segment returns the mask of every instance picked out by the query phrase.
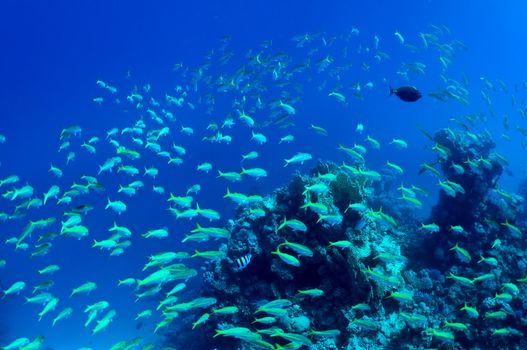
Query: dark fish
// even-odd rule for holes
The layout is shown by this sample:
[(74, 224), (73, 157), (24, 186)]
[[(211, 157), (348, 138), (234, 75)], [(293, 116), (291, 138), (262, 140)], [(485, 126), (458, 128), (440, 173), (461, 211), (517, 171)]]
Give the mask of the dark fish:
[(398, 88), (393, 89), (395, 88), (390, 87), (390, 96), (395, 94), (398, 98), (404, 101), (409, 102), (415, 102), (421, 98), (422, 94), (415, 87), (411, 86), (403, 86)]

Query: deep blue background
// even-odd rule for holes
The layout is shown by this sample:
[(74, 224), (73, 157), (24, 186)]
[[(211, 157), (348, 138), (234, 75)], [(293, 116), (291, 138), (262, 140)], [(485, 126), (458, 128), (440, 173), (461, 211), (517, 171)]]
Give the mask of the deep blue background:
[[(230, 1), (203, 3), (176, 3), (171, 1), (131, 2), (105, 1), (78, 2), (60, 1), (45, 3), (9, 0), (4, 2), (0, 17), (1, 46), (0, 67), (2, 82), (0, 97), (2, 104), (2, 127), (10, 142), (10, 156), (30, 157), (36, 143), (41, 147), (48, 144), (48, 135), (58, 133), (62, 126), (81, 120), (85, 128), (102, 125), (120, 117), (93, 113), (94, 106), (89, 103), (96, 90), (95, 80), (102, 77), (118, 85), (127, 70), (131, 70), (136, 80), (163, 84), (171, 66), (176, 62), (199, 62), (208, 50), (216, 45), (222, 35), (233, 35), (235, 45), (241, 52), (267, 39), (287, 43), (290, 37), (299, 33), (322, 31), (336, 34), (348, 31), (352, 25), (367, 33), (378, 33), (382, 40), (391, 39), (395, 27), (402, 33), (424, 29), (431, 23), (446, 23), (453, 32), (470, 45), (470, 52), (456, 59), (456, 67), (476, 79), (481, 74), (513, 81), (525, 75), (527, 69), (525, 63), (526, 53), (521, 44), (527, 37), (522, 23), (525, 6), (518, 1), (497, 4), (491, 1), (471, 1), (467, 2), (447, 1), (376, 1), (372, 2), (338, 1), (330, 5), (321, 1), (254, 2)], [(22, 170), (45, 166), (32, 157), (31, 161), (22, 162), (17, 165)]]
[[(199, 67), (206, 53), (216, 47), (224, 35), (232, 36), (231, 49), (241, 64), (246, 51), (271, 38), (274, 52), (295, 53), (292, 36), (308, 32), (325, 32), (331, 35), (347, 34), (352, 26), (361, 29), (360, 43), (370, 46), (374, 33), (381, 38), (381, 46), (398, 64), (406, 54), (392, 35), (397, 29), (415, 43), (417, 32), (426, 30), (430, 24), (446, 24), (454, 37), (466, 42), (470, 50), (457, 53), (448, 74), (458, 80), (464, 72), (470, 79), (472, 103), (468, 107), (426, 99), (415, 105), (404, 104), (395, 99), (388, 99), (383, 79), (398, 84), (394, 70), (371, 72), (375, 87), (362, 103), (354, 102), (346, 108), (316, 93), (316, 85), (306, 89), (307, 97), (297, 105), (297, 126), (291, 130), (265, 130), (270, 144), (262, 146), (241, 143), (235, 154), (230, 146), (205, 144), (199, 141), (210, 116), (197, 120), (181, 116), (181, 124), (195, 126), (196, 136), (190, 139), (180, 136), (175, 125), (171, 131), (189, 152), (181, 169), (166, 169), (155, 181), (145, 180), (149, 190), (153, 182), (179, 194), (193, 183), (201, 183), (200, 205), (220, 209), (227, 203), (218, 201), (225, 190), (225, 183), (205, 174), (194, 175), (195, 166), (202, 161), (211, 161), (222, 170), (238, 170), (240, 154), (256, 148), (263, 156), (252, 164), (266, 168), (271, 176), (258, 182), (250, 179), (233, 189), (264, 194), (285, 183), (296, 168), (282, 170), (283, 159), (299, 151), (310, 151), (316, 158), (331, 159), (340, 163), (345, 158), (334, 150), (338, 143), (349, 145), (363, 140), (354, 133), (357, 122), (363, 122), (367, 132), (383, 142), (382, 151), (367, 156), (369, 166), (379, 171), (387, 159), (395, 161), (408, 171), (403, 181), (431, 186), (430, 179), (415, 176), (419, 163), (433, 159), (423, 148), (426, 141), (414, 127), (417, 123), (431, 131), (447, 125), (449, 116), (485, 110), (479, 95), (479, 76), (503, 80), (511, 87), (522, 82), (527, 72), (526, 32), (523, 22), (527, 6), (520, 1), (499, 2), (489, 1), (334, 1), (227, 1), (193, 2), (157, 1), (64, 1), (42, 2), (9, 0), (3, 2), (0, 14), (0, 133), (6, 135), (8, 142), (0, 147), (0, 178), (15, 173), (41, 193), (55, 182), (66, 188), (84, 172), (94, 173), (97, 165), (111, 155), (111, 148), (101, 145), (94, 160), (76, 146), (77, 159), (62, 180), (56, 181), (47, 174), (50, 161), (62, 165), (65, 154), (57, 154), (59, 132), (64, 127), (76, 123), (83, 127), (83, 139), (96, 134), (102, 138), (108, 128), (130, 126), (139, 116), (133, 112), (124, 113), (121, 106), (93, 104), (92, 99), (102, 93), (94, 81), (102, 79), (115, 85), (121, 94), (129, 94), (132, 85), (152, 84), (152, 93), (161, 98), (177, 84), (172, 71), (172, 64), (182, 62), (189, 67)], [(5, 340), (45, 333), (55, 349), (67, 349), (63, 335), (67, 330), (78, 332), (78, 326), (84, 319), (81, 309), (86, 303), (107, 298), (118, 311), (112, 334), (94, 338), (96, 348), (134, 335), (135, 323), (127, 321), (146, 306), (133, 304), (130, 290), (113, 288), (117, 279), (138, 274), (147, 253), (160, 250), (159, 244), (136, 238), (130, 251), (117, 259), (87, 248), (87, 241), (57, 240), (54, 244), (52, 257), (29, 261), (26, 254), (13, 254), (10, 248), (0, 248), (0, 258), (7, 257), (8, 263), (4, 285), (19, 279), (31, 282), (36, 270), (52, 262), (62, 266), (54, 291), (62, 297), (57, 312), (65, 308), (68, 290), (92, 278), (100, 283), (95, 296), (73, 301), (75, 322), (51, 332), (43, 321), (28, 332), (25, 322), (35, 323), (36, 306), (17, 308), (23, 299), (7, 302), (9, 333)], [(148, 229), (167, 226), (180, 238), (194, 224), (174, 222), (165, 211), (164, 197), (146, 194), (134, 200), (127, 213), (117, 218), (118, 223), (130, 227), (137, 236)], [(102, 210), (107, 194), (113, 199), (118, 180), (109, 174), (103, 177), (109, 193), (87, 198), (96, 208), (84, 222), (91, 230), (91, 238), (103, 238), (116, 216)], [(500, 141), (499, 151), (510, 159), (515, 178), (504, 178), (505, 189), (513, 191), (526, 172), (517, 133), (510, 144)], [(508, 96), (495, 99), (498, 117), (485, 126), (494, 130), (499, 140), (502, 114), (510, 112), (516, 123), (526, 126), (510, 106)], [(440, 81), (435, 56), (424, 57), (431, 71), (415, 82), (424, 92), (438, 87)], [(412, 148), (404, 155), (386, 145), (394, 137), (404, 137)], [(25, 222), (0, 223), (2, 238), (18, 234)], [(297, 143), (276, 148), (277, 139), (291, 131), (299, 138)], [(310, 122), (323, 125), (331, 136), (324, 138), (306, 130)], [(46, 207), (33, 214), (32, 220), (56, 214), (55, 209)], [(249, 139), (248, 129), (232, 131), (236, 139)], [(221, 120), (230, 110), (223, 108), (216, 120)], [(78, 346), (89, 344), (86, 331), (86, 341), (70, 343)], [(152, 331), (150, 324), (140, 331), (145, 335)], [(126, 71), (131, 71), (131, 79), (125, 79)], [(232, 214), (231, 206), (221, 212)]]

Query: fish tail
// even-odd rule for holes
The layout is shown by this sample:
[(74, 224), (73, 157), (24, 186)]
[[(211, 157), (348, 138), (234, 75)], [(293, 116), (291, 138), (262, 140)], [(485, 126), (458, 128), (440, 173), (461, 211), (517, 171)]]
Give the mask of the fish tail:
[(391, 96), (395, 93), (394, 89), (390, 86), (389, 87), (390, 92), (389, 96)]

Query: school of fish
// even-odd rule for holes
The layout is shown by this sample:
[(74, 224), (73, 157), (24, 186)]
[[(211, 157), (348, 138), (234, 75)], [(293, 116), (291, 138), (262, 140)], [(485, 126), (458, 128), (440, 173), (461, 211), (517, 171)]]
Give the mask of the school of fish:
[[(129, 288), (129, 302), (142, 307), (132, 322), (140, 322), (151, 334), (169, 337), (175, 328), (198, 335), (216, 348), (272, 349), (303, 349), (390, 348), (387, 343), (403, 334), (391, 335), (387, 328), (408, 328), (407, 336), (418, 348), (476, 344), (478, 336), (504, 349), (526, 331), (521, 301), (527, 291), (527, 260), (506, 250), (513, 245), (519, 246), (527, 222), (522, 216), (523, 197), (500, 187), (497, 180), (509, 161), (494, 148), (493, 137), (526, 146), (527, 129), (521, 126), (527, 110), (524, 100), (518, 97), (527, 87), (526, 81), (510, 89), (502, 80), (481, 76), (477, 83), (448, 76), (455, 56), (468, 48), (444, 25), (432, 25), (419, 33), (396, 32), (388, 39), (353, 28), (344, 34), (308, 33), (291, 38), (291, 54), (275, 50), (271, 39), (242, 54), (230, 50), (231, 37), (224, 37), (197, 68), (180, 62), (172, 66), (179, 83), (169, 91), (158, 91), (154, 84), (133, 83), (133, 72), (126, 73), (132, 88), (116, 86), (105, 80), (94, 78), (99, 94), (90, 98), (101, 109), (119, 110), (125, 116), (103, 134), (86, 135), (82, 125), (73, 124), (58, 131), (57, 149), (63, 161), (49, 164), (47, 189), (33, 187), (24, 174), (2, 174), (1, 187), (0, 221), (19, 228), (19, 232), (2, 231), (3, 250), (12, 250), (31, 261), (37, 278), (11, 273), (17, 268), (0, 255), (3, 288), (1, 302), (17, 300), (20, 314), (34, 312), (34, 322), (46, 323), (57, 330), (74, 314), (83, 314), (85, 333), (77, 337), (88, 345), (90, 337), (103, 337), (118, 324), (121, 311), (101, 290), (107, 290), (102, 281), (79, 277), (82, 282), (71, 282), (68, 292), (57, 290), (54, 279), (64, 268), (53, 261), (58, 248), (74, 244), (89, 247), (113, 259), (105, 260), (108, 267), (126, 260), (129, 247), (161, 241), (167, 249), (144, 252), (144, 266), (113, 282), (112, 288)], [(297, 125), (305, 113), (302, 97), (315, 75), (323, 82), (315, 87), (320, 99), (326, 99), (348, 110), (356, 104), (366, 104), (375, 90), (419, 105), (421, 98), (468, 107), (478, 93), (487, 109), (453, 118), (438, 132), (415, 128), (415, 134), (424, 134), (432, 158), (420, 166), (420, 173), (434, 178), (435, 189), (405, 183), (406, 171), (400, 164), (412, 144), (396, 135), (384, 141), (358, 121), (348, 144), (334, 144), (335, 156), (318, 160), (317, 142), (304, 143), (301, 139), (330, 138), (322, 117), (301, 130)], [(257, 270), (271, 265), (291, 278), (274, 300), (262, 296), (249, 304), (205, 294), (195, 281), (222, 270), (242, 279), (262, 277)], [(309, 311), (301, 312), (304, 303), (339, 299), (329, 284), (295, 286), (316, 261), (342, 267), (338, 271), (358, 280), (356, 288), (368, 289), (360, 303), (349, 297), (349, 305), (332, 305), (335, 323), (310, 318)], [(240, 184), (257, 183), (312, 168), (317, 171), (301, 177), (302, 188), (294, 199), (282, 202), (274, 195), (237, 192)], [(420, 238), (415, 247), (443, 268), (413, 276), (409, 269), (424, 265), (401, 253), (408, 245), (401, 232), (413, 230)], [(166, 222), (148, 222), (149, 229), (140, 232), (128, 221), (127, 211), (149, 205), (148, 210), (165, 213)], [(116, 343), (110, 349), (180, 349), (177, 344), (131, 336)], [(499, 118), (493, 101), (499, 93), (510, 96), (512, 109), (503, 116), (504, 131), (497, 136), (485, 129), (485, 122)], [(270, 236), (268, 246), (259, 250), (235, 239), (243, 225)], [(0, 346), (4, 349), (36, 350), (46, 346), (46, 333), (36, 337), (20, 337)], [(440, 71), (438, 88), (425, 94), (411, 85), (413, 77), (427, 75), (427, 70)], [(207, 154), (221, 152), (238, 166), (226, 169), (212, 161), (194, 162), (194, 147)], [(274, 159), (273, 168), (259, 162), (269, 142), (290, 152), (287, 158)], [(401, 158), (386, 159), (382, 169), (370, 169), (367, 164), (370, 153), (380, 157), (383, 147), (397, 151)], [(94, 231), (87, 222), (94, 210), (114, 221), (105, 233)], [(429, 219), (415, 219), (430, 192), (439, 192), (439, 200)], [(395, 76), (404, 86), (392, 88), (387, 78), (368, 80), (369, 73), (396, 66)], [(174, 184), (163, 180), (169, 171), (177, 172), (181, 165), (191, 163), (194, 173), (185, 175), (186, 183)], [(211, 208), (200, 197), (212, 182), (224, 187), (224, 193)], [(397, 55), (382, 51), (383, 41), (397, 44), (416, 61), (399, 63)], [(379, 245), (363, 255), (350, 231), (370, 238)], [(164, 199), (162, 208), (135, 200), (138, 193), (148, 191)], [(453, 288), (451, 304), (439, 305), (433, 291), (440, 296), (445, 287)], [(284, 326), (293, 313), (309, 327)], [(224, 205), (236, 209), (236, 217), (229, 220), (221, 215)], [(78, 162), (91, 165), (82, 175), (69, 169)], [(412, 278), (426, 280), (432, 286), (419, 288), (408, 281)], [(442, 308), (450, 310), (443, 319), (428, 316)], [(435, 62), (425, 63), (417, 60), (425, 54), (437, 57)], [(478, 245), (472, 245), (474, 234), (488, 232)], [(513, 259), (524, 264), (503, 272)], [(0, 135), (1, 147), (8, 147), (9, 135)], [(354, 189), (338, 197), (340, 185)], [(85, 300), (83, 308), (74, 307), (71, 300)], [(180, 228), (190, 222), (194, 228), (184, 233)], [(468, 297), (480, 289), (478, 301)], [(380, 331), (384, 340), (370, 340)], [(199, 121), (186, 116), (200, 114)], [(419, 313), (426, 305), (429, 315)], [(481, 202), (494, 209), (477, 207)], [(92, 349), (79, 343), (77, 349)], [(245, 140), (233, 138), (245, 134)]]

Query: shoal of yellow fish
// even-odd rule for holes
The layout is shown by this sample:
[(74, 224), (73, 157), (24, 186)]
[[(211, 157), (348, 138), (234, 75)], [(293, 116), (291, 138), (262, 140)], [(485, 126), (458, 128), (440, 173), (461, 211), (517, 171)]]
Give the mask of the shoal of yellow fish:
[[(207, 191), (206, 184), (189, 183), (185, 192), (159, 180), (163, 174), (193, 160), (187, 159), (187, 140), (198, 138), (214, 147), (231, 144), (234, 135), (245, 135), (245, 148), (232, 155), (241, 165), (228, 169), (204, 160), (191, 166), (211, 181), (224, 181), (226, 198), (253, 215), (265, 215), (264, 197), (238, 192), (232, 188), (248, 181), (263, 181), (277, 170), (268, 171), (257, 164), (261, 155), (267, 154), (265, 145), (271, 142), (288, 147), (305, 133), (291, 128), (300, 115), (306, 115), (295, 78), (314, 73), (320, 74), (324, 81), (318, 88), (324, 97), (345, 105), (366, 99), (368, 91), (382, 84), (369, 81), (357, 81), (346, 87), (339, 82), (350, 68), (348, 52), (357, 51), (357, 66), (366, 72), (372, 66), (394, 58), (379, 49), (380, 38), (376, 35), (372, 47), (353, 47), (360, 30), (354, 28), (340, 39), (345, 49), (341, 56), (324, 52), (337, 38), (322, 34), (306, 34), (293, 38), (298, 50), (309, 50), (304, 61), (291, 64), (294, 55), (273, 52), (269, 43), (247, 54), (247, 60), (231, 72), (225, 68), (219, 73), (210, 67), (216, 63), (227, 64), (231, 59), (228, 40), (223, 40), (219, 49), (210, 53), (201, 67), (193, 68), (178, 64), (174, 68), (184, 82), (160, 97), (153, 95), (150, 84), (136, 85), (127, 93), (103, 80), (96, 80), (101, 95), (93, 98), (93, 102), (102, 106), (112, 102), (132, 110), (138, 117), (135, 122), (110, 129), (100, 135), (84, 135), (81, 126), (73, 125), (60, 131), (58, 152), (64, 155), (64, 163), (50, 163), (48, 173), (53, 183), (41, 194), (20, 175), (6, 175), (0, 182), (7, 209), (0, 213), (0, 221), (20, 220), (26, 223), (20, 234), (5, 238), (5, 244), (20, 252), (30, 251), (30, 256), (52, 256), (54, 239), (76, 239), (113, 257), (124, 255), (134, 240), (190, 241), (194, 244), (220, 238), (229, 239), (231, 233), (218, 222), (221, 218), (218, 209), (201, 206), (197, 201), (200, 191)], [(149, 322), (153, 333), (166, 328), (178, 318), (178, 313), (206, 309), (189, 328), (193, 329), (213, 319), (227, 318), (239, 311), (237, 305), (220, 305), (212, 296), (180, 301), (178, 295), (199, 272), (185, 263), (187, 259), (215, 260), (223, 258), (227, 252), (211, 249), (187, 249), (184, 245), (177, 251), (157, 251), (146, 257), (144, 268), (115, 282), (115, 286), (129, 286), (131, 298), (140, 301), (144, 306), (134, 319)], [(93, 281), (71, 286), (71, 297), (82, 298), (91, 294), (97, 301), (86, 301), (84, 310), (74, 310), (68, 301), (52, 295), (53, 279), (62, 272), (60, 265), (50, 264), (45, 266), (35, 263), (35, 272), (49, 280), (38, 285), (28, 285), (30, 278), (17, 276), (3, 292), (5, 299), (21, 294), (30, 303), (39, 304), (42, 308), (34, 318), (58, 327), (73, 313), (85, 313), (85, 326), (96, 336), (110, 327), (119, 313), (99, 292), (98, 283)], [(397, 30), (393, 39), (412, 52), (423, 52), (434, 46), (446, 86), (429, 95), (441, 101), (452, 100), (466, 104), (469, 98), (468, 85), (445, 76), (455, 51), (464, 47), (460, 41), (440, 42), (437, 28), (411, 39), (421, 43), (414, 45)], [(127, 228), (125, 214), (129, 208), (143, 206), (132, 198), (141, 192), (149, 191), (164, 198), (167, 204), (164, 208), (176, 219), (195, 221), (196, 229), (183, 234), (167, 224), (153, 225), (142, 233)], [(336, 145), (350, 165), (344, 163), (343, 168), (355, 177), (377, 181), (382, 175), (365, 169), (367, 153), (389, 145), (402, 152), (410, 147), (404, 139), (395, 136), (383, 144), (372, 135), (362, 135), (365, 126), (358, 124), (354, 146)], [(329, 213), (329, 207), (309, 201), (312, 193), (320, 195), (329, 190), (327, 183), (335, 180), (320, 177), (318, 182), (305, 186), (305, 209), (315, 211), (322, 222), (331, 225), (339, 224), (344, 213)], [(272, 254), (294, 269), (313, 254), (309, 247), (285, 240)], [(254, 324), (272, 325), (293, 304), (288, 300), (276, 300), (255, 310)], [(275, 349), (274, 345), (262, 340), (261, 332), (240, 326), (216, 330), (216, 336), (230, 336), (263, 348)], [(347, 208), (388, 227), (396, 227), (397, 223), (379, 207), (376, 211), (362, 203), (350, 203)], [(115, 220), (106, 233), (94, 232), (82, 222), (93, 209), (103, 210)], [(85, 157), (98, 157), (98, 166), (68, 185), (63, 179), (69, 178), (68, 167), (73, 163), (82, 162)], [(439, 172), (431, 163), (421, 168), (437, 177), (438, 189), (453, 197), (464, 193), (462, 186), (447, 179), (439, 180)], [(422, 207), (419, 197), (428, 192), (414, 185), (407, 187), (399, 186), (401, 202), (410, 207)], [(315, 148), (294, 150), (284, 161), (287, 168), (313, 163)], [(211, 116), (210, 124), (203, 130), (186, 123), (183, 115), (199, 107)], [(277, 328), (268, 332), (269, 337), (278, 337), (300, 346), (310, 346), (311, 340), (304, 335), (285, 332)], [(428, 67), (423, 63), (402, 63), (397, 76), (408, 81), (413, 74), (424, 75)], [(468, 159), (464, 164), (450, 164), (459, 173), (489, 166), (489, 159)], [(285, 217), (276, 229), (304, 233), (308, 227), (298, 219)], [(3, 347), (37, 349), (43, 339), (20, 338)], [(224, 113), (215, 109), (216, 102), (227, 92), (234, 94), (231, 111)], [(330, 134), (321, 121), (307, 125), (308, 137), (324, 137)], [(383, 283), (394, 283), (393, 277), (368, 267), (363, 272), (367, 277)], [(395, 159), (385, 159), (385, 169), (389, 176), (404, 176), (405, 172)], [(493, 83), (482, 77), (485, 87), (480, 94), (490, 110), (492, 106)], [(304, 297), (324, 297), (325, 291), (314, 286), (297, 292)], [(448, 157), (448, 148), (437, 143), (430, 148), (440, 160)], [(355, 319), (352, 323), (362, 328), (376, 329), (377, 325), (369, 319)], [(451, 250), (465, 261), (471, 261), (470, 253), (456, 244)], [(448, 278), (465, 285), (473, 285), (476, 279), (450, 274)], [(89, 204), (84, 197), (95, 192), (106, 202), (102, 205)], [(40, 207), (53, 207), (58, 214), (47, 218), (38, 217)], [(344, 250), (352, 245), (350, 241), (328, 242), (328, 248)], [(338, 336), (337, 330), (311, 330), (310, 336)], [(402, 302), (411, 300), (411, 294), (393, 291), (390, 297)], [(127, 349), (143, 340), (121, 341), (111, 349)], [(383, 262), (404, 261), (398, 254), (385, 254), (378, 257)], [(521, 235), (521, 230), (506, 220), (501, 226), (516, 235)], [(449, 333), (429, 329), (430, 336), (449, 339)], [(423, 224), (422, 229), (432, 233), (443, 229), (434, 224)], [(482, 256), (478, 264), (497, 265), (495, 258)], [(104, 187), (104, 181), (110, 177), (118, 180), (118, 186)], [(267, 75), (278, 89), (269, 97)], [(455, 137), (479, 137), (475, 134), (452, 132)], [(506, 191), (496, 193), (510, 202), (514, 199)], [(464, 228), (453, 225), (450, 231), (460, 234)], [(0, 268), (10, 268), (9, 261), (0, 260)], [(368, 62), (362, 52), (369, 52), (374, 60)], [(148, 307), (154, 297), (159, 301), (156, 307)], [(227, 115), (224, 119), (211, 118), (217, 114)], [(527, 131), (518, 126), (518, 130), (525, 138)], [(161, 321), (150, 321), (155, 313)], [(203, 220), (208, 226), (202, 226), (196, 220)], [(277, 130), (289, 127), (288, 133)], [(508, 90), (502, 81), (501, 90)], [(233, 133), (234, 128), (246, 131)]]

